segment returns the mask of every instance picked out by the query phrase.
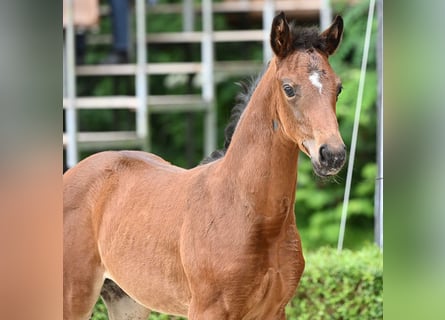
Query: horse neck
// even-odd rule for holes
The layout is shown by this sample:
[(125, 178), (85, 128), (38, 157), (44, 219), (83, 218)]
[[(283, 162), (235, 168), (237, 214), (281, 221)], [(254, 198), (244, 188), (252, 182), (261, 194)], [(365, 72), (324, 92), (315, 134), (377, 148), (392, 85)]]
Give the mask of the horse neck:
[[(274, 206), (278, 203), (286, 202), (288, 206), (293, 205), (295, 195), (298, 154), (299, 149), (294, 143), (285, 138), (283, 132), (279, 127), (277, 108), (279, 103), (284, 103), (283, 98), (277, 95), (280, 89), (273, 76), (276, 70), (275, 64), (272, 60), (268, 69), (260, 81), (247, 106), (234, 133), (230, 146), (220, 165), (228, 169), (225, 173), (238, 190), (248, 195), (259, 208), (265, 208), (264, 206)], [(275, 209), (267, 210), (274, 213)]]

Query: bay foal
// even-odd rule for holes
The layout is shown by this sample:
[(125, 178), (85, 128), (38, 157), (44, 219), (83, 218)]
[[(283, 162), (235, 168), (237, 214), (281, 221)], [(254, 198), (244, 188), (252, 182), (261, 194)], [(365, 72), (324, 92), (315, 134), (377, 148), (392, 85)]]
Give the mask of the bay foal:
[(188, 170), (177, 167), (152, 154), (136, 151), (102, 152), (85, 159), (64, 175), (64, 320), (88, 319), (106, 279), (106, 290), (102, 291), (111, 319), (146, 319), (150, 310), (185, 316), (193, 320), (241, 319), (278, 320), (285, 319), (284, 308), (294, 294), (304, 268), (304, 260), (294, 215), (298, 155), (300, 150), (310, 156), (315, 172), (321, 176), (335, 175), (345, 163), (345, 147), (339, 133), (335, 110), (337, 97), (342, 85), (327, 61), (338, 47), (343, 31), (343, 20), (338, 16), (329, 28), (320, 34), (312, 29), (300, 29), (288, 24), (282, 12), (273, 20), (270, 42), (275, 54), (257, 85), (237, 125), (225, 155), (219, 159)]

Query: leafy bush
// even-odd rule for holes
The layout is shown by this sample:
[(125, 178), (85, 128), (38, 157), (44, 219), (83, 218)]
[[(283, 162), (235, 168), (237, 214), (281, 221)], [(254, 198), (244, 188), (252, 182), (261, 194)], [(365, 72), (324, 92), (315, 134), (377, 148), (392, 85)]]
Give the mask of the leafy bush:
[(368, 246), (357, 252), (346, 250), (340, 253), (330, 248), (321, 248), (315, 252), (306, 254), (306, 267), (295, 296), (286, 310), (288, 320), (299, 320), (346, 319), (350, 320), (359, 319), (383, 319), (383, 263), (381, 251), (376, 246)]
[[(344, 250), (341, 254), (334, 249), (325, 247), (313, 252), (305, 254), (306, 264), (305, 270), (294, 298), (286, 308), (287, 320), (304, 320), (345, 319), (349, 320), (360, 319), (374, 320), (383, 318), (383, 256), (378, 247), (369, 245), (359, 251)], [(107, 320), (106, 310), (100, 299), (96, 305), (92, 320)], [(182, 318), (155, 313), (151, 313), (149, 320), (178, 320)]]

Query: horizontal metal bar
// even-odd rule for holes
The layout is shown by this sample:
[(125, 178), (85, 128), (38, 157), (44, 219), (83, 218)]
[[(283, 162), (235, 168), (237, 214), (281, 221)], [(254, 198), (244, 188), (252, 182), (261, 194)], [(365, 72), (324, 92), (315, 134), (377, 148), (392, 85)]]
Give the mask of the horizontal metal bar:
[[(227, 13), (260, 12), (264, 9), (264, 1), (224, 1), (222, 2), (214, 2), (212, 5), (214, 13)], [(281, 10), (291, 12), (298, 15), (304, 15), (308, 13), (317, 14), (321, 7), (321, 0), (276, 0), (275, 4), (277, 11)], [(147, 12), (157, 14), (163, 13), (161, 14), (181, 13), (183, 5), (181, 4), (157, 4), (156, 6), (148, 7)], [(195, 12), (200, 12), (202, 7), (198, 4), (194, 6)]]
[[(100, 97), (77, 97), (74, 104), (77, 109), (136, 109), (138, 105), (137, 102), (137, 97), (133, 96), (102, 96)], [(191, 111), (197, 108), (193, 105), (203, 105), (204, 101), (200, 95), (151, 95), (147, 97), (147, 104), (155, 109), (152, 110), (160, 110), (164, 107), (173, 108), (178, 105), (180, 109), (187, 110), (189, 106)], [(64, 109), (68, 104), (68, 99), (64, 98), (63, 103)]]
[[(198, 43), (202, 42), (203, 32), (197, 31), (192, 32), (174, 32), (148, 33), (146, 36), (146, 40), (148, 44), (161, 43), (169, 44), (176, 43)], [(213, 38), (214, 42), (249, 42), (262, 41), (264, 36), (264, 32), (261, 28), (260, 30), (240, 30), (218, 31), (213, 31)], [(108, 34), (102, 35), (91, 35), (88, 39), (88, 45), (108, 45), (112, 43), (112, 36)]]
[[(128, 75), (135, 75), (136, 71), (136, 64), (125, 64), (123, 65), (98, 65), (78, 66), (76, 69), (77, 76), (105, 76)], [(147, 64), (146, 70), (149, 75), (170, 74), (182, 74), (199, 73), (202, 69), (202, 64), (197, 62), (172, 62), (170, 63), (153, 63)], [(249, 73), (253, 70), (261, 70), (262, 66), (262, 62), (248, 61), (220, 61), (215, 63), (215, 71), (218, 72), (240, 74)]]
[[(76, 72), (78, 76), (103, 76), (126, 75), (136, 75), (136, 64), (117, 64), (115, 65), (85, 65), (76, 67)], [(146, 65), (146, 72), (150, 75), (176, 73), (174, 74), (185, 73), (195, 73), (200, 72), (201, 68), (201, 63), (195, 62), (173, 62), (171, 63), (150, 63)]]

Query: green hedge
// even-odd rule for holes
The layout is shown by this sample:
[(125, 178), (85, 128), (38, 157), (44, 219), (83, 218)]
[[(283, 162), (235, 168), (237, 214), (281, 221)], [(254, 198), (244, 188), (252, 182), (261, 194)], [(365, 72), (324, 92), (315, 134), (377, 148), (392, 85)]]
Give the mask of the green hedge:
[(340, 255), (336, 249), (324, 248), (320, 249), (315, 252), (305, 254), (306, 262), (305, 271), (300, 282), (296, 295), (286, 310), (288, 320), (294, 320), (343, 319), (347, 320), (360, 319), (383, 319), (383, 257), (378, 248), (374, 246), (368, 246), (358, 251), (344, 250)]
[[(305, 253), (306, 267), (295, 296), (286, 309), (287, 320), (301, 320), (342, 319), (346, 320), (363, 319), (369, 320), (383, 319), (383, 256), (378, 248), (370, 245), (358, 251), (345, 250), (340, 254), (333, 248), (322, 248), (314, 252)], [(92, 320), (107, 320), (105, 308), (100, 300), (95, 309)], [(172, 320), (181, 318), (153, 313), (148, 320)]]

